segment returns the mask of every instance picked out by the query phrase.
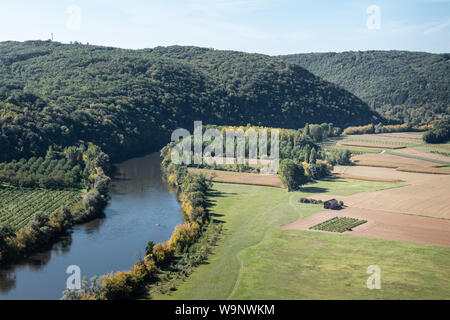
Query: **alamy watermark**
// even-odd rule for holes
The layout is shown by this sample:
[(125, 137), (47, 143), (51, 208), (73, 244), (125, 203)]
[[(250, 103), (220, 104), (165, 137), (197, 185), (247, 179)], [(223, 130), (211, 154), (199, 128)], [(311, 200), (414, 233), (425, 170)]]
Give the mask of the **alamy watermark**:
[(81, 269), (79, 266), (75, 265), (69, 265), (66, 270), (66, 274), (70, 274), (66, 281), (66, 288), (72, 290), (77, 290), (81, 289)]
[(381, 29), (381, 9), (379, 6), (375, 5), (371, 5), (366, 9), (366, 13), (370, 15), (367, 20), (366, 23), (367, 28), (372, 30), (376, 30)]
[(77, 5), (71, 5), (66, 8), (66, 13), (69, 15), (66, 21), (66, 27), (70, 30), (80, 30), (81, 26), (81, 8)]
[[(268, 166), (261, 169), (261, 173), (274, 174), (278, 173), (279, 161), (279, 130), (275, 129), (270, 129), (270, 138), (267, 129), (258, 129), (248, 128), (247, 130), (230, 128), (225, 130), (225, 135), (222, 134), (221, 130), (214, 128), (207, 129), (203, 132), (202, 121), (195, 121), (193, 138), (187, 129), (177, 129), (172, 133), (171, 140), (176, 143), (172, 149), (171, 156), (172, 162), (176, 164), (190, 165), (192, 163), (198, 165), (205, 163), (208, 165), (219, 164), (257, 164), (259, 159), (264, 159), (268, 160)], [(270, 143), (270, 157), (268, 153), (268, 147)], [(246, 158), (246, 148), (248, 151), (248, 158)], [(193, 145), (193, 160), (192, 157), (192, 143)], [(224, 151), (224, 140), (225, 142), (225, 154)]]
[(366, 284), (368, 289), (370, 290), (377, 289), (381, 289), (381, 270), (379, 266), (375, 265), (372, 265), (367, 268), (367, 274), (371, 274), (369, 278), (367, 279)]

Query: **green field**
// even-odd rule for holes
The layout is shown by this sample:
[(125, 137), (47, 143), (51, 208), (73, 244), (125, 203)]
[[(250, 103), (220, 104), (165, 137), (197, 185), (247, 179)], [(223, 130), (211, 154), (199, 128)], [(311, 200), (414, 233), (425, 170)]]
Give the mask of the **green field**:
[[(360, 299), (448, 299), (450, 295), (450, 248), (360, 237), (344, 234), (338, 234), (310, 231), (282, 230), (280, 226), (323, 210), (321, 205), (301, 204), (297, 202), (300, 197), (309, 196), (316, 192), (347, 195), (357, 192), (393, 187), (399, 184), (339, 179), (335, 179), (305, 186), (307, 193), (302, 192), (288, 193), (282, 189), (266, 187), (215, 183), (215, 192), (211, 197), (215, 219), (223, 222), (224, 235), (207, 264), (202, 265), (176, 290), (167, 295), (153, 294), (152, 299)], [(369, 290), (366, 286), (368, 266), (376, 264), (381, 268), (382, 290)]]
[(10, 226), (16, 231), (27, 224), (36, 212), (41, 211), (49, 214), (54, 212), (62, 206), (72, 206), (81, 199), (81, 192), (76, 190), (58, 190), (36, 189), (25, 189), (5, 187), (0, 186), (0, 224), (5, 224)]

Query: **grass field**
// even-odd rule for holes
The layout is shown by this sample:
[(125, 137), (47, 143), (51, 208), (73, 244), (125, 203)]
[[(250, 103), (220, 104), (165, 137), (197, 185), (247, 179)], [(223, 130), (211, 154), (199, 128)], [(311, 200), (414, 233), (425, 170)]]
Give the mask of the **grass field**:
[[(323, 193), (350, 195), (356, 192), (389, 188), (400, 184), (338, 179), (332, 179), (307, 186), (303, 192), (288, 193), (282, 189), (266, 187), (215, 183), (215, 192), (211, 197), (215, 219), (224, 222), (224, 236), (207, 264), (202, 265), (176, 290), (167, 295), (152, 295), (154, 299), (358, 299), (448, 299), (450, 295), (450, 248), (360, 237), (351, 235), (299, 230), (282, 230), (280, 226), (324, 210), (321, 205), (301, 204), (297, 202), (300, 197), (311, 196), (318, 192)], [(381, 268), (382, 290), (370, 290), (366, 288), (367, 267), (374, 264)]]
[(64, 205), (70, 207), (81, 199), (81, 191), (63, 190), (29, 189), (24, 189), (4, 187), (0, 187), (0, 224), (6, 224), (13, 228), (16, 231), (27, 224), (36, 212), (41, 211), (50, 214)]

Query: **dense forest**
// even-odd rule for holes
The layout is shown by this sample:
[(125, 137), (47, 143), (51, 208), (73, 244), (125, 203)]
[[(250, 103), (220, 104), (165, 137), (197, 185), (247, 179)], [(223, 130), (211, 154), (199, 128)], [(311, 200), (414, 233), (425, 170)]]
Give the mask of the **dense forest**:
[(297, 129), (308, 123), (328, 122), (340, 127), (381, 122), (385, 120), (351, 93), (319, 78), (297, 65), (275, 58), (263, 55), (189, 47), (174, 47), (139, 50), (130, 50), (79, 44), (64, 44), (48, 41), (0, 42), (0, 143), (2, 147), (0, 162), (23, 158), (40, 157), (44, 156), (49, 146), (62, 147), (90, 141), (97, 145), (114, 160), (154, 150), (166, 144), (172, 130), (179, 127), (192, 128), (194, 120), (201, 120), (205, 123), (235, 125), (250, 124)]
[(280, 57), (287, 61), (296, 63), (313, 73), (350, 91), (366, 102), (375, 110), (387, 117), (397, 119), (404, 123), (415, 125), (425, 124), (441, 118), (444, 114), (450, 114), (450, 54), (435, 54), (420, 52), (394, 51), (368, 51), (362, 52), (358, 52), (294, 54)]

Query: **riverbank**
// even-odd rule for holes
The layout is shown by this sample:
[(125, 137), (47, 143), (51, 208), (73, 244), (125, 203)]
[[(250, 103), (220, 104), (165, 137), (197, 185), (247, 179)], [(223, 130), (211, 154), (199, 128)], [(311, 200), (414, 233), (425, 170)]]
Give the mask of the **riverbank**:
[(162, 179), (162, 175), (160, 166), (161, 160), (157, 152), (143, 157), (135, 158), (116, 164), (110, 187), (110, 199), (104, 212), (105, 216), (73, 227), (68, 234), (63, 236), (48, 250), (32, 255), (20, 264), (14, 264), (0, 271), (0, 300), (13, 299), (60, 299), (63, 292), (66, 288), (66, 280), (71, 275), (66, 273), (67, 266), (76, 265), (80, 267), (81, 277), (86, 279), (119, 270), (128, 270), (145, 252), (145, 245), (150, 239), (156, 243), (168, 241), (175, 227), (183, 222), (180, 210), (180, 205), (174, 193), (170, 191)]

